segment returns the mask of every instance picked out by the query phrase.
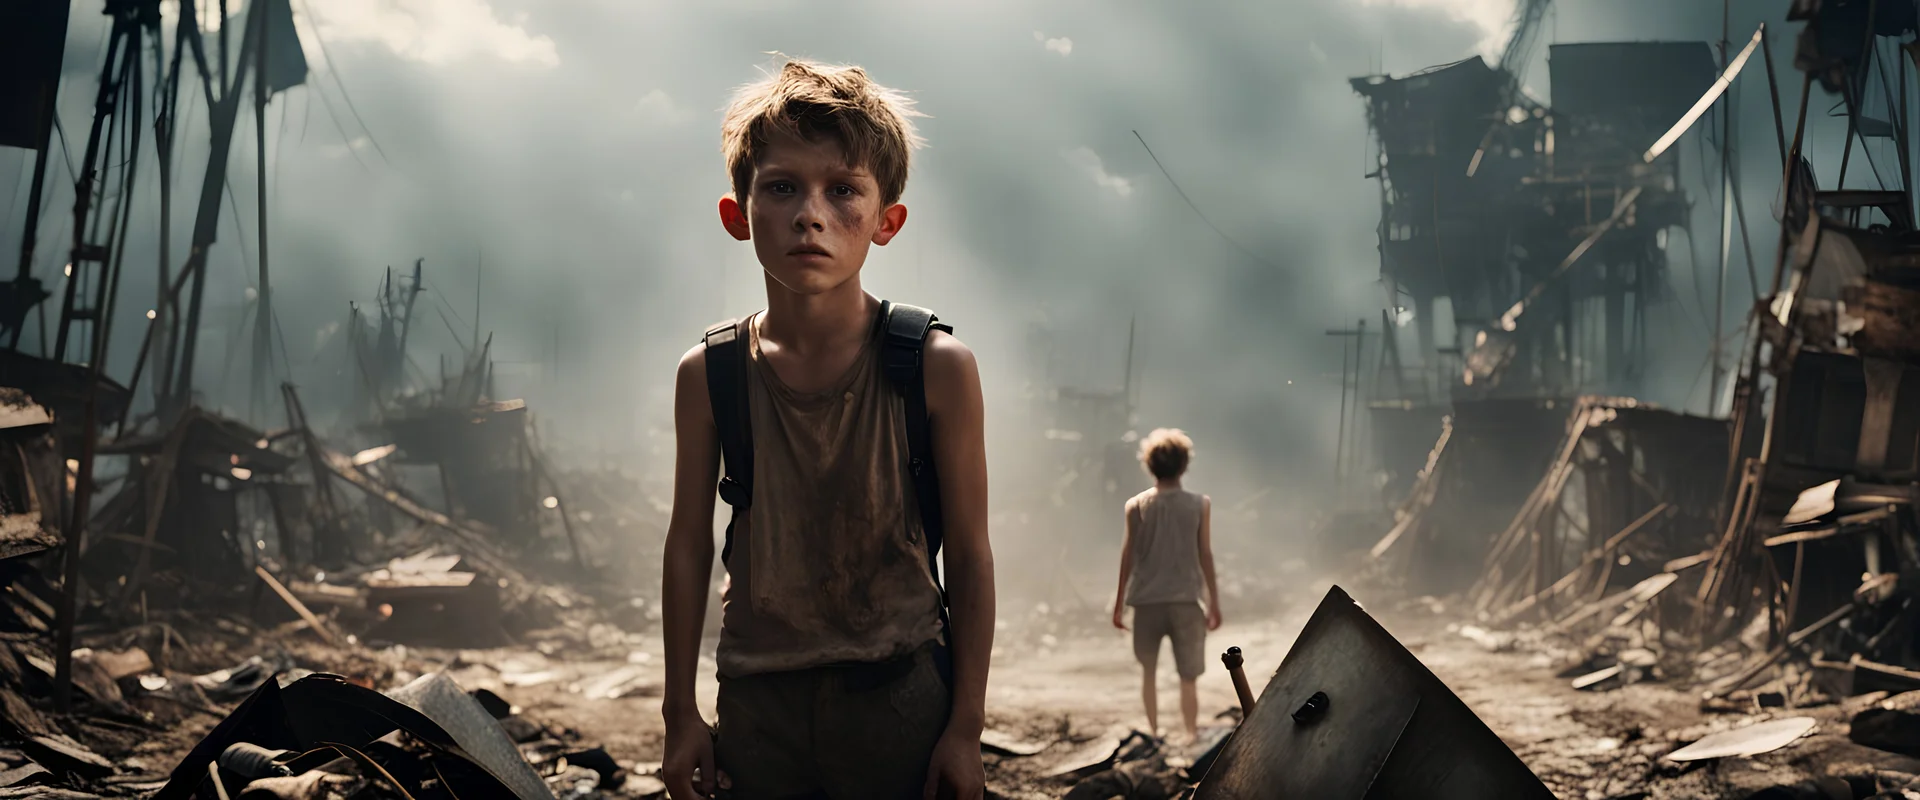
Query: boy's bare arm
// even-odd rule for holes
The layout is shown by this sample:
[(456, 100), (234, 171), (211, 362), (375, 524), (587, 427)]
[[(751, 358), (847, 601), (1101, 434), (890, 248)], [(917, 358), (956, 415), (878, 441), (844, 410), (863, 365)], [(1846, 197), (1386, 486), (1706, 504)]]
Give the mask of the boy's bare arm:
[(944, 522), (944, 558), (950, 607), (954, 684), (950, 733), (977, 741), (984, 719), (985, 694), (996, 615), (993, 559), (987, 525), (988, 495), (984, 429), (984, 405), (977, 364), (972, 352), (952, 336), (937, 332), (928, 340), (925, 377), (930, 421), (941, 488)]
[(1211, 498), (1203, 495), (1201, 518), (1198, 539), (1199, 555), (1205, 583), (1210, 628), (1217, 628), (1221, 621), (1219, 594), (1216, 577), (1215, 564), (1211, 543), (1210, 517), (1211, 513)]
[(674, 414), (676, 438), (673, 502), (665, 546), (662, 595), (666, 681), (662, 711), (670, 724), (698, 716), (694, 687), (714, 554), (712, 526), (719, 459), (718, 437), (708, 398), (703, 347), (696, 347), (681, 358), (676, 377)]
[(1133, 555), (1132, 544), (1134, 540), (1136, 524), (1134, 510), (1130, 502), (1124, 512), (1125, 522), (1118, 581), (1112, 615), (1113, 626), (1125, 631), (1124, 617), (1126, 588), (1129, 581), (1133, 565)]

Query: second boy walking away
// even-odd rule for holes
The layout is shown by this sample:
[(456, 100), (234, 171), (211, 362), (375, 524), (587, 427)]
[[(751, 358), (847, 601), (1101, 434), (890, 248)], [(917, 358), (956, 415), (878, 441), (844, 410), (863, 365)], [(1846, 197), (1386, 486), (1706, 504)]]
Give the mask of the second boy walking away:
[(1126, 631), (1124, 609), (1134, 607), (1133, 647), (1142, 669), (1142, 697), (1150, 729), (1159, 736), (1156, 676), (1162, 639), (1170, 639), (1180, 686), (1180, 703), (1184, 732), (1189, 740), (1197, 736), (1197, 678), (1205, 671), (1205, 632), (1218, 629), (1222, 621), (1210, 534), (1211, 498), (1185, 490), (1181, 483), (1194, 451), (1190, 438), (1179, 429), (1156, 429), (1141, 441), (1140, 460), (1157, 485), (1129, 499), (1125, 505), (1125, 534), (1112, 622), (1115, 627)]
[[(994, 615), (993, 568), (987, 530), (987, 477), (980, 378), (972, 353), (924, 311), (884, 303), (863, 291), (860, 276), (869, 248), (892, 240), (908, 217), (900, 202), (914, 136), (907, 102), (859, 69), (795, 61), (736, 96), (721, 129), (733, 190), (718, 203), (722, 225), (734, 239), (751, 242), (765, 275), (767, 310), (715, 328), (680, 361), (675, 390), (676, 453), (674, 499), (664, 556), (665, 744), (662, 773), (672, 798), (883, 800), (980, 799), (985, 786), (980, 744)], [(711, 728), (695, 704), (695, 680), (714, 553), (712, 520), (722, 455), (727, 474), (717, 489), (734, 511), (721, 561), (731, 579), (722, 600), (716, 722)], [(947, 586), (944, 596), (930, 557), (942, 533)]]

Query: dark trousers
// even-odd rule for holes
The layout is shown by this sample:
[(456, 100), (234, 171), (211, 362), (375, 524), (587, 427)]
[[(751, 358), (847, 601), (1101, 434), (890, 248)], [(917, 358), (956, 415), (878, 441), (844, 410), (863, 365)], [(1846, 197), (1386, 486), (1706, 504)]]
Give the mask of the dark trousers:
[(722, 793), (733, 800), (797, 800), (802, 797), (835, 800), (907, 800), (921, 796), (932, 751), (945, 729), (951, 710), (951, 691), (935, 647), (930, 645), (902, 658), (874, 664), (838, 665), (721, 679), (717, 704), (716, 759), (719, 770), (729, 778), (730, 789)]

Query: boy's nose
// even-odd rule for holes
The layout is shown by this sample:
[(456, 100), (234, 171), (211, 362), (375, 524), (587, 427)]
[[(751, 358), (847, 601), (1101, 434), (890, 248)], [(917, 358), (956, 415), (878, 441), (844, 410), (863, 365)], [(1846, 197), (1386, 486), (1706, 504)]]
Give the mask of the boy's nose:
[(808, 207), (803, 207), (796, 215), (794, 219), (794, 227), (797, 232), (811, 231), (824, 232), (824, 226), (823, 217), (812, 209), (810, 203)]
[(795, 231), (802, 231), (810, 230), (818, 232), (823, 232), (825, 228), (824, 223), (826, 217), (825, 200), (814, 195), (801, 203), (794, 219)]

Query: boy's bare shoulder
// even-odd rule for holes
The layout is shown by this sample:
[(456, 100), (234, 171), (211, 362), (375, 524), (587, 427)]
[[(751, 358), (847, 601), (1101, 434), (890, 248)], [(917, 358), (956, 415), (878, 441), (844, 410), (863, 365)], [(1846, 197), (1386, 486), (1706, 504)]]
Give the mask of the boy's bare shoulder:
[(705, 344), (694, 346), (681, 356), (677, 366), (674, 392), (676, 424), (684, 428), (686, 424), (700, 422), (711, 425), (713, 420), (709, 402), (705, 356)]
[(975, 357), (972, 350), (952, 334), (941, 330), (934, 330), (928, 335), (925, 346), (926, 364), (931, 368), (964, 368), (975, 365)]
[(941, 388), (958, 389), (970, 383), (977, 382), (978, 370), (976, 358), (972, 350), (953, 335), (944, 331), (934, 330), (928, 337), (924, 346), (924, 364), (930, 390), (937, 391)]
[(677, 368), (677, 377), (681, 382), (697, 379), (703, 388), (705, 377), (705, 343), (695, 345), (683, 354), (679, 360)]

